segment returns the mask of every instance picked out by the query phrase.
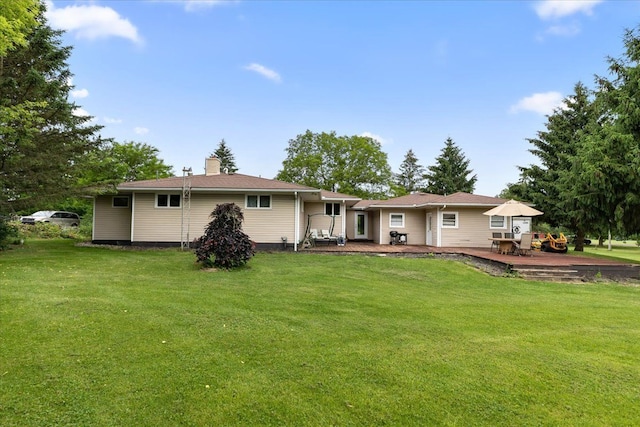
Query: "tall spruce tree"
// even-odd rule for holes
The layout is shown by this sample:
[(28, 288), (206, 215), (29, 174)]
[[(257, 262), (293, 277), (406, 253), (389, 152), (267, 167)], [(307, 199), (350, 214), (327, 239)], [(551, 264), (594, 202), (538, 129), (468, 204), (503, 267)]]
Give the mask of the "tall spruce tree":
[(466, 158), (464, 154), (451, 138), (447, 138), (441, 153), (436, 159), (436, 164), (428, 167), (428, 172), (423, 176), (427, 182), (424, 192), (443, 195), (461, 192), (473, 193), (477, 179), (477, 175), (469, 176), (473, 171), (469, 169), (470, 160)]
[(101, 148), (102, 142), (97, 133), (101, 127), (90, 124), (91, 117), (75, 115), (77, 106), (67, 100), (71, 88), (68, 83), (72, 75), (67, 64), (72, 48), (61, 46), (61, 32), (50, 29), (41, 11), (38, 17), (39, 23), (27, 37), (27, 44), (8, 51), (4, 58), (0, 78), (0, 211), (16, 211), (35, 208), (79, 193), (78, 178), (87, 156)]
[(599, 123), (600, 123), (584, 142), (581, 155), (576, 160), (575, 166), (577, 174), (574, 178), (574, 185), (583, 187), (585, 191), (576, 195), (585, 207), (590, 206), (595, 210), (603, 212), (609, 226), (615, 229), (616, 225), (626, 234), (640, 233), (640, 32), (640, 26), (632, 30), (626, 30), (623, 37), (625, 52), (621, 58), (609, 57), (608, 62), (612, 79), (597, 77), (596, 81), (599, 87), (596, 97), (596, 103), (600, 108)]
[(234, 155), (230, 149), (227, 145), (224, 139), (219, 142), (218, 146), (212, 155), (218, 158), (220, 161), (221, 170), (225, 170), (229, 173), (234, 173), (238, 171), (235, 161)]
[(399, 196), (412, 193), (424, 187), (424, 178), (425, 168), (418, 163), (418, 159), (415, 155), (412, 149), (409, 149), (405, 155), (404, 159), (399, 168), (399, 173), (394, 174), (394, 180), (396, 195)]

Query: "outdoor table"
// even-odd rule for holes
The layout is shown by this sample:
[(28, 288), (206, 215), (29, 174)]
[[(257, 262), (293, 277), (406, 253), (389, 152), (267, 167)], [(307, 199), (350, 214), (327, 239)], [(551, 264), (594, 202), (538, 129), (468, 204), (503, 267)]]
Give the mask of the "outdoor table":
[(513, 245), (520, 242), (520, 240), (513, 238), (489, 238), (489, 240), (493, 241), (498, 242), (499, 246), (498, 252), (502, 254), (507, 254), (511, 252), (513, 252)]

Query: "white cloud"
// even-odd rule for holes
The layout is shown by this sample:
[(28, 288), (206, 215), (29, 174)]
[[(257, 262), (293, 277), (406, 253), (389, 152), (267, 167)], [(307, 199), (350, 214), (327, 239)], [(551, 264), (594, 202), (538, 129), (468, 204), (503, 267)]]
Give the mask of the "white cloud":
[(118, 119), (105, 116), (103, 119), (105, 123), (110, 124), (118, 124), (122, 123), (122, 119)]
[(553, 91), (543, 93), (537, 93), (527, 97), (523, 98), (510, 108), (510, 113), (518, 113), (524, 111), (529, 111), (545, 115), (552, 114), (554, 109), (563, 106), (563, 97), (561, 93)]
[(72, 112), (73, 115), (77, 117), (86, 117), (91, 115), (84, 109), (80, 107), (76, 107)]
[(74, 98), (85, 98), (89, 96), (89, 93), (87, 89), (78, 89), (76, 90), (72, 90), (71, 92), (71, 96)]
[(144, 127), (135, 127), (134, 129), (134, 133), (138, 135), (145, 135), (149, 133), (149, 129)]
[(540, 18), (544, 20), (560, 18), (578, 13), (589, 15), (593, 14), (593, 8), (598, 4), (602, 2), (602, 0), (545, 0), (537, 2), (534, 6), (535, 11)]
[(46, 17), (52, 27), (74, 33), (78, 38), (91, 40), (103, 38), (116, 37), (121, 37), (132, 41), (138, 44), (142, 43), (142, 40), (138, 33), (137, 28), (126, 19), (122, 17), (113, 9), (109, 7), (93, 5), (73, 5), (62, 8), (56, 8), (52, 2), (48, 0)]
[(368, 137), (373, 139), (377, 141), (382, 145), (388, 144), (391, 141), (388, 141), (384, 138), (379, 135), (371, 133), (372, 132), (364, 132), (359, 135), (363, 137)]
[(204, 9), (227, 4), (234, 3), (236, 2), (233, 0), (185, 0), (185, 10), (189, 12)]
[(581, 31), (579, 26), (574, 24), (568, 25), (555, 25), (548, 28), (547, 27), (546, 34), (556, 36), (562, 36), (569, 37), (577, 35)]
[(245, 66), (244, 69), (258, 73), (264, 77), (278, 83), (282, 82), (281, 81), (281, 76), (277, 72), (257, 63), (252, 63), (252, 64)]

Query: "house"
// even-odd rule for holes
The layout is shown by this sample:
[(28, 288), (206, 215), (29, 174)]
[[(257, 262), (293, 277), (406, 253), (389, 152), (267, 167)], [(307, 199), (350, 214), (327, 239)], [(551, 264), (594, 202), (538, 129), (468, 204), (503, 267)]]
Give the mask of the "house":
[(504, 232), (511, 231), (510, 218), (502, 216), (487, 217), (482, 213), (505, 202), (504, 199), (460, 192), (444, 196), (418, 192), (387, 200), (362, 200), (352, 207), (349, 214), (353, 219), (347, 218), (347, 222), (351, 221), (357, 224), (354, 237), (368, 239), (380, 244), (390, 244), (390, 232), (394, 231), (399, 233), (406, 234), (407, 244), (414, 245), (426, 245), (440, 247), (481, 247), (490, 246), (488, 239), (492, 232)]
[(243, 230), (257, 245), (259, 249), (280, 248), (285, 244), (297, 250), (298, 242), (302, 241), (311, 217), (315, 228), (332, 230), (335, 235), (347, 235), (345, 217), (346, 210), (361, 199), (355, 197), (271, 179), (221, 171), (219, 158), (206, 158), (204, 174), (123, 183), (117, 186), (117, 194), (97, 196), (94, 200), (93, 234), (92, 241), (99, 244), (126, 244), (154, 246), (186, 245), (203, 234), (211, 213), (217, 204), (232, 202), (241, 207), (244, 217)]
[(219, 158), (205, 159), (205, 174), (121, 183), (116, 194), (98, 196), (94, 199), (93, 242), (107, 244), (126, 244), (154, 246), (186, 245), (201, 236), (210, 220), (209, 216), (217, 204), (232, 202), (241, 207), (244, 215), (243, 231), (254, 241), (260, 250), (287, 247), (297, 250), (311, 229), (329, 230), (332, 235), (389, 245), (391, 231), (406, 234), (408, 244), (416, 245), (489, 247), (490, 231), (511, 231), (510, 219), (506, 217), (487, 217), (482, 213), (504, 202), (504, 199), (463, 193), (444, 196), (422, 193), (416, 193), (387, 200), (363, 200), (353, 196), (265, 178), (221, 171)]

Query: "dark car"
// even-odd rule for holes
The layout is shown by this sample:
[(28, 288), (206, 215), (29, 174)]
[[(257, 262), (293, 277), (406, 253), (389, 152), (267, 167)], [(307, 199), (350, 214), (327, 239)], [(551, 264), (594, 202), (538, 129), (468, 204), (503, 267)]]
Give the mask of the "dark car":
[(39, 222), (56, 224), (61, 226), (76, 227), (80, 225), (80, 218), (78, 214), (72, 212), (60, 211), (38, 211), (30, 215), (21, 217), (21, 222), (24, 224), (34, 224)]

